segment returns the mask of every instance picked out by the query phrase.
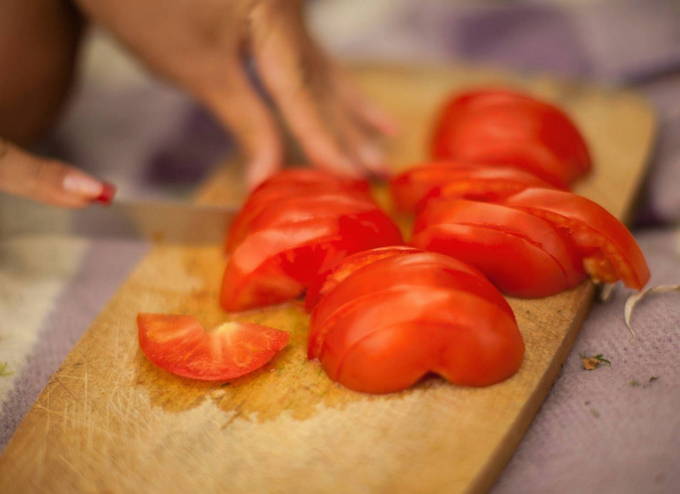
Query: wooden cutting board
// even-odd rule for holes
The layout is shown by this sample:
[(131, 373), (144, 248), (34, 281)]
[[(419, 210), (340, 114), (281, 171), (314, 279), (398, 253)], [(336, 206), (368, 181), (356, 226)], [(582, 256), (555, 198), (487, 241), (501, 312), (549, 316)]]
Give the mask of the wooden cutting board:
[[(158, 245), (141, 261), (63, 363), (23, 421), (0, 460), (0, 492), (219, 493), (352, 493), (375, 492), (394, 493), (483, 492), (489, 488), (508, 460), (555, 379), (592, 301), (593, 288), (589, 283), (553, 297), (536, 300), (510, 300), (526, 343), (526, 357), (519, 373), (503, 383), (480, 389), (456, 387), (433, 376), (408, 391), (386, 396), (372, 396), (351, 392), (329, 381), (317, 363), (305, 360), (307, 318), (297, 302), (233, 317), (260, 322), (292, 332), (291, 345), (265, 370), (227, 385), (197, 383), (172, 376), (151, 366), (139, 351), (134, 317), (140, 311), (196, 314), (208, 326), (230, 318), (217, 307), (218, 288), (225, 261), (219, 248), (183, 248)], [(398, 168), (423, 159), (433, 111), (446, 93), (472, 85), (502, 84), (522, 87), (563, 106), (578, 122), (591, 146), (596, 164), (595, 172), (576, 188), (622, 218), (628, 213), (641, 180), (654, 133), (654, 116), (644, 101), (629, 92), (466, 68), (404, 68), (368, 66), (356, 67), (357, 77), (366, 90), (402, 121), (404, 133), (391, 147), (391, 160)], [(243, 197), (237, 166), (223, 167), (203, 188), (198, 200), (212, 203), (237, 202)]]

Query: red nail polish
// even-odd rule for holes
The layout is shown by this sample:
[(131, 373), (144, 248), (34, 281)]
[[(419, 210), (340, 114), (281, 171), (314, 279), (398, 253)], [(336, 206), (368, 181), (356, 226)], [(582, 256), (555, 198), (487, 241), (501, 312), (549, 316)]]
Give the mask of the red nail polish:
[(102, 187), (101, 193), (97, 197), (93, 199), (93, 202), (99, 203), (103, 205), (110, 205), (116, 193), (116, 188), (114, 185), (107, 182), (103, 182)]

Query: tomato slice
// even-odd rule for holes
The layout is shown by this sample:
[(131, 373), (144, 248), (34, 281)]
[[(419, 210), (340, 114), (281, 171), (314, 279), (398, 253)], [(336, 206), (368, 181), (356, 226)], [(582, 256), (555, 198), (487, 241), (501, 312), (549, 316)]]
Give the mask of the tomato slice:
[(436, 372), (456, 384), (479, 386), (497, 383), (515, 373), (521, 364), (524, 349), (522, 339), (513, 317), (495, 305), (469, 293), (430, 287), (386, 297), (380, 302), (356, 308), (351, 316), (339, 322), (336, 329), (330, 331), (324, 341), (320, 359), (329, 377), (356, 391), (379, 393), (392, 392), (407, 388), (429, 371)]
[(370, 210), (348, 215), (341, 215), (337, 218), (314, 219), (288, 224), (279, 225), (252, 233), (236, 248), (228, 263), (223, 280), (221, 294), (221, 304), (226, 311), (238, 311), (286, 301), (301, 295), (306, 287), (318, 283), (317, 279), (325, 276), (327, 272), (344, 258), (352, 253), (371, 248), (402, 243), (401, 235), (395, 224), (375, 206)]
[(327, 276), (318, 278), (315, 283), (311, 285), (307, 291), (305, 299), (305, 306), (308, 311), (312, 310), (319, 300), (357, 269), (381, 259), (417, 252), (421, 251), (412, 247), (396, 245), (394, 246), (382, 247), (358, 252), (342, 260), (339, 265), (332, 269)]
[(256, 218), (266, 209), (282, 200), (287, 199), (313, 196), (323, 194), (340, 193), (348, 197), (370, 200), (369, 185), (366, 181), (342, 179), (320, 171), (304, 170), (289, 170), (276, 174), (255, 189), (232, 222), (230, 226), (225, 245), (226, 252), (231, 253), (250, 230), (251, 222)]
[(643, 253), (629, 230), (617, 219), (602, 207), (589, 199), (569, 192), (543, 189), (528, 189), (505, 200), (506, 205), (526, 211), (549, 222), (568, 236), (581, 254), (586, 272), (596, 281), (611, 282), (621, 280), (631, 288), (639, 290), (649, 281), (650, 273)]
[(588, 172), (591, 166), (591, 160), (585, 140), (568, 116), (555, 106), (521, 93), (506, 90), (482, 89), (452, 97), (443, 106), (435, 127), (432, 143), (432, 159), (450, 159), (482, 163), (512, 166), (528, 170), (540, 178), (558, 187), (563, 187)]
[(474, 266), (487, 276), (500, 290), (508, 294), (523, 297), (544, 297), (574, 287), (585, 278), (579, 255), (568, 240), (548, 222), (527, 213), (505, 206), (458, 199), (440, 199), (429, 202), (416, 221), (415, 234), (411, 242), (414, 246), (450, 255)]
[[(487, 300), (512, 315), (512, 310), (497, 289), (476, 269), (456, 259), (437, 253), (415, 250), (411, 252), (407, 252), (378, 260), (357, 269), (351, 273), (322, 298), (312, 313), (308, 347), (308, 358), (317, 358), (326, 333), (331, 326), (330, 320), (345, 313), (353, 307), (368, 300), (380, 301), (386, 292), (410, 291), (436, 286), (467, 291)], [(353, 262), (346, 262), (351, 266)]]
[(524, 170), (507, 166), (496, 166), (480, 164), (463, 163), (453, 162), (438, 162), (414, 167), (393, 178), (390, 183), (390, 192), (398, 209), (408, 212), (414, 212), (421, 208), (424, 202), (432, 198), (443, 197), (462, 198), (494, 202), (505, 198), (529, 187), (541, 187), (554, 188), (551, 184)]
[[(386, 264), (371, 272), (365, 272), (345, 283), (341, 283), (338, 288), (324, 297), (312, 314), (308, 346), (308, 359), (319, 357), (325, 336), (335, 327), (338, 319), (342, 318), (357, 307), (361, 307), (370, 301), (379, 302), (386, 296), (398, 292), (408, 292), (428, 289), (433, 286), (468, 292), (493, 303), (512, 316), (512, 310), (496, 288), (487, 280), (477, 274), (456, 270), (438, 263), (424, 261), (417, 263), (402, 265)], [(393, 274), (381, 286), (374, 276), (381, 273), (384, 278), (390, 270)], [(402, 269), (401, 273), (395, 269)]]
[(250, 234), (263, 229), (300, 222), (331, 218), (337, 218), (341, 216), (376, 209), (376, 204), (369, 198), (361, 198), (339, 193), (318, 193), (314, 195), (281, 199), (263, 208), (257, 216), (252, 219), (245, 234)]
[(142, 351), (150, 361), (159, 367), (178, 376), (207, 381), (228, 381), (250, 373), (264, 366), (289, 342), (289, 336), (287, 332), (268, 327), (246, 322), (226, 322), (208, 333), (194, 316), (182, 315), (154, 314), (143, 313), (137, 316), (138, 336)]
[(350, 178), (333, 174), (328, 172), (317, 169), (299, 167), (301, 168), (290, 168), (280, 171), (260, 184), (253, 190), (252, 195), (258, 194), (263, 191), (271, 187), (277, 187), (281, 185), (288, 186), (292, 184), (303, 184), (319, 186), (320, 190), (327, 190), (327, 186), (338, 184), (342, 186), (347, 190), (351, 190), (362, 191), (367, 194), (370, 193), (370, 185), (366, 180)]

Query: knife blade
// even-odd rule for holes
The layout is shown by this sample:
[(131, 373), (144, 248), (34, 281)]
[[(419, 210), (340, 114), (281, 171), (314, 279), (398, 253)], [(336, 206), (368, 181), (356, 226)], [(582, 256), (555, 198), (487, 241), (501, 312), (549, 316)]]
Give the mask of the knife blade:
[(226, 229), (237, 210), (232, 207), (204, 205), (178, 201), (156, 200), (145, 201), (135, 200), (117, 200), (108, 206), (93, 205), (84, 209), (70, 210), (61, 209), (16, 198), (0, 202), (0, 232), (1, 236), (22, 235), (55, 234), (91, 238), (133, 238), (173, 244), (218, 244), (223, 241)]

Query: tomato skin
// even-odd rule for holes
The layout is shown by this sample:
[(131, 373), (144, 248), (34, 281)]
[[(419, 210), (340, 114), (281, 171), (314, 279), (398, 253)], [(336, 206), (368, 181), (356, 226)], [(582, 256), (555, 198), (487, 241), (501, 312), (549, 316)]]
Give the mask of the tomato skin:
[(228, 311), (239, 311), (283, 302), (299, 296), (310, 286), (319, 286), (329, 271), (345, 257), (355, 252), (376, 247), (402, 244), (403, 240), (398, 228), (371, 198), (368, 181), (337, 177), (317, 170), (287, 170), (271, 177), (255, 189), (231, 225), (226, 247), (230, 257), (223, 277), (220, 299), (221, 306)]
[(366, 180), (343, 177), (313, 168), (299, 167), (301, 168), (289, 168), (281, 171), (271, 176), (260, 184), (252, 191), (251, 196), (258, 195), (265, 190), (273, 187), (284, 186), (289, 186), (293, 184), (318, 186), (320, 190), (327, 190), (328, 187), (336, 184), (341, 186), (346, 190), (353, 190), (367, 194), (370, 194), (370, 185)]
[(282, 200), (326, 194), (336, 193), (361, 199), (370, 200), (370, 189), (367, 181), (341, 178), (317, 170), (307, 169), (290, 169), (278, 173), (259, 185), (251, 194), (230, 225), (225, 244), (226, 253), (231, 253), (251, 229), (251, 224), (263, 211)]
[(376, 205), (369, 209), (352, 214), (341, 215), (336, 218), (322, 218), (275, 226), (252, 233), (236, 248), (229, 261), (223, 278), (220, 300), (222, 307), (228, 311), (240, 311), (283, 302), (301, 295), (305, 287), (318, 283), (317, 278), (322, 277), (345, 257), (355, 252), (371, 248), (402, 243), (401, 234), (396, 226)]
[[(436, 372), (455, 383), (465, 385), (486, 385), (506, 379), (521, 366), (524, 346), (511, 309), (503, 297), (476, 269), (448, 256), (431, 252), (405, 250), (398, 254), (381, 258), (368, 264), (349, 259), (347, 263), (350, 272), (322, 297), (312, 313), (308, 356), (320, 360), (329, 377), (354, 390), (375, 393), (393, 392), (409, 387), (429, 371)], [(474, 358), (463, 358), (469, 349)], [(356, 257), (371, 258), (368, 254)], [(342, 263), (339, 269), (345, 273)], [(451, 348), (462, 344), (460, 349)]]
[(318, 277), (315, 283), (311, 284), (307, 291), (305, 298), (305, 308), (310, 312), (316, 306), (317, 302), (352, 273), (363, 266), (384, 258), (406, 254), (413, 252), (420, 252), (420, 250), (408, 246), (398, 245), (391, 245), (391, 246), (376, 248), (368, 250), (363, 250), (355, 253), (342, 260), (339, 264), (329, 271), (327, 275)]
[(501, 165), (510, 165), (528, 170), (542, 179), (558, 187), (563, 187), (588, 172), (591, 167), (591, 160), (587, 146), (581, 134), (567, 115), (555, 106), (518, 92), (495, 89), (481, 89), (453, 96), (444, 104), (436, 123), (432, 141), (431, 156), (435, 160), (449, 159)]
[(586, 271), (596, 280), (610, 282), (621, 280), (631, 288), (639, 290), (649, 281), (650, 273), (643, 253), (629, 230), (617, 219), (602, 207), (589, 199), (569, 192), (532, 188), (512, 196), (504, 201), (505, 205), (523, 210), (548, 221), (567, 235), (581, 254)]
[(273, 227), (316, 220), (339, 218), (344, 215), (350, 215), (376, 209), (375, 203), (369, 198), (359, 198), (340, 193), (325, 193), (321, 192), (306, 196), (281, 199), (272, 203), (266, 207), (262, 208), (260, 212), (249, 224), (246, 236), (261, 230)]
[(461, 198), (493, 202), (498, 201), (529, 187), (539, 187), (554, 188), (552, 185), (527, 171), (507, 166), (497, 166), (450, 161), (426, 163), (409, 169), (390, 180), (390, 192), (397, 209), (406, 212), (414, 212), (420, 209), (429, 199), (442, 197)]
[[(354, 317), (344, 331), (337, 329), (330, 331), (324, 341), (320, 360), (329, 377), (354, 390), (373, 393), (384, 393), (398, 391), (412, 385), (429, 371), (436, 372), (456, 384), (475, 386), (489, 385), (510, 377), (521, 365), (524, 349), (523, 342), (513, 317), (496, 306), (474, 295), (459, 291), (440, 291), (432, 289), (411, 291), (394, 298), (388, 298), (379, 304), (356, 308)], [(385, 315), (396, 307), (411, 313), (410, 320), (384, 321)]]
[(137, 315), (138, 336), (141, 349), (147, 358), (158, 367), (176, 375), (193, 379), (208, 381), (225, 381), (237, 378), (261, 368), (273, 358), (288, 342), (290, 336), (287, 332), (268, 327), (246, 322), (228, 322), (208, 333), (195, 317), (183, 315), (153, 314), (142, 313)]
[(493, 285), (475, 269), (455, 259), (432, 252), (421, 252), (411, 255), (405, 255), (397, 259), (391, 258), (379, 261), (354, 273), (325, 296), (314, 310), (311, 317), (308, 350), (308, 359), (318, 357), (326, 334), (340, 318), (358, 304), (364, 305), (372, 301), (380, 301), (382, 297), (398, 292), (428, 289), (432, 286), (471, 293), (492, 303), (512, 316), (512, 311), (507, 302)]
[(474, 266), (487, 276), (504, 293), (521, 297), (542, 297), (552, 295), (573, 287), (585, 279), (579, 256), (568, 240), (548, 222), (529, 214), (506, 206), (458, 199), (445, 199), (432, 200), (418, 215), (411, 243), (417, 247), (453, 256)]

